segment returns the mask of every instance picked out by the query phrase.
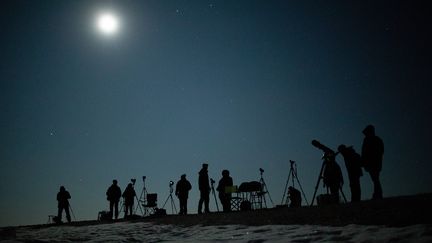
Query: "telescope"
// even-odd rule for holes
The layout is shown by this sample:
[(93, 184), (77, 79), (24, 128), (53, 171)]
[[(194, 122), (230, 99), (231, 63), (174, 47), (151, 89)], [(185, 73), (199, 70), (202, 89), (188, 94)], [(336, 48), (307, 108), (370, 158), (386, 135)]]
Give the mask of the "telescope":
[(324, 153), (324, 154), (323, 158), (334, 157), (340, 152), (336, 152), (336, 154), (333, 150), (322, 144), (318, 141), (316, 140), (312, 140), (312, 145), (317, 148), (323, 151)]

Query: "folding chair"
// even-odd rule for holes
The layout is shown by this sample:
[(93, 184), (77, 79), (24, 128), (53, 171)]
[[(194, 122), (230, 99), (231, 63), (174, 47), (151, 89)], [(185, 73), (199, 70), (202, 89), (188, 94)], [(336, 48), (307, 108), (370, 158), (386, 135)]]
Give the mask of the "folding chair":
[(144, 215), (147, 216), (151, 214), (151, 213), (154, 214), (157, 208), (157, 193), (148, 193), (146, 197), (146, 203), (141, 205), (144, 207), (145, 211)]

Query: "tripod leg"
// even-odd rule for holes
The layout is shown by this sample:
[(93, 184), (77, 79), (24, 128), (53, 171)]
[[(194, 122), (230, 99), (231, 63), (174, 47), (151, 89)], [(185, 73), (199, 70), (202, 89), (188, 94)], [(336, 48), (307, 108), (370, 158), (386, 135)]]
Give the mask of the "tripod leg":
[[(168, 196), (162, 207), (163, 208), (165, 208), (166, 203), (167, 203), (170, 198), (170, 196)], [(171, 195), (171, 194), (170, 193), (170, 195)]]
[(216, 206), (218, 213), (219, 211), (219, 209), (217, 199), (216, 197), (214, 188), (212, 186), (212, 189), (211, 189), (214, 196)]
[(175, 212), (174, 210), (175, 214), (177, 214), (177, 211), (174, 200), (171, 194), (171, 200), (172, 212), (174, 208)]
[(288, 205), (288, 191), (287, 191), (290, 178), (291, 174), (291, 168), (286, 182), (286, 183), (283, 196), (281, 203), (282, 206), (284, 204), (285, 194), (286, 196), (286, 200), (285, 204)]
[(75, 222), (76, 220), (76, 218), (72, 208), (70, 204), (69, 205), (70, 211), (74, 219)]
[(269, 198), (271, 203), (272, 203), (272, 206), (274, 206), (273, 200), (272, 199), (270, 195), (270, 193), (267, 188), (267, 185), (266, 188), (268, 195)]
[(264, 202), (266, 207), (267, 207), (266, 203), (265, 194), (268, 194), (268, 196), (270, 200), (270, 201), (274, 207), (274, 205), (273, 201), (270, 195), (270, 193), (264, 180), (263, 177), (261, 177), (260, 182), (262, 186), (262, 189), (265, 190), (261, 192), (265, 193), (263, 195)]
[(325, 163), (323, 163), (321, 168), (317, 182), (315, 188), (312, 200), (310, 206), (313, 206), (314, 201), (318, 187), (319, 187), (320, 181), (322, 179), (322, 175), (325, 165)]
[(138, 209), (139, 204), (140, 206), (141, 199), (143, 195), (143, 191), (141, 191), (141, 193), (138, 199), (137, 200), (138, 202), (136, 208), (135, 206), (135, 211), (139, 210)]
[(345, 203), (347, 203), (347, 200), (343, 192), (342, 187), (341, 185), (340, 190), (340, 191), (343, 197)]
[[(137, 199), (137, 208), (139, 208), (141, 212), (141, 214), (144, 214), (143, 210), (140, 204), (140, 202), (137, 196), (135, 194), (135, 198)], [(135, 211), (137, 211), (136, 208)]]
[(309, 205), (308, 201), (307, 200), (306, 196), (303, 190), (299, 180), (297, 176), (297, 174), (294, 174), (295, 177), (298, 183), (303, 196), (305, 200), (307, 205)]
[[(142, 190), (139, 198), (138, 199), (138, 203), (135, 209), (135, 211), (138, 211), (138, 209), (141, 205), (146, 203), (146, 194), (147, 194), (145, 186), (144, 186), (143, 190)], [(144, 213), (142, 208), (141, 211), (142, 213), (143, 211), (143, 216), (147, 215), (146, 214), (146, 211), (148, 210), (144, 209)]]

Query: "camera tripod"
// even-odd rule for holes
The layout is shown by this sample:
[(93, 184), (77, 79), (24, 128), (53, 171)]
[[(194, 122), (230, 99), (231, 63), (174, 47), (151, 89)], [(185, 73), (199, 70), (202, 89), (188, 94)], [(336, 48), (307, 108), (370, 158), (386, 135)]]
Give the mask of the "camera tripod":
[(74, 220), (75, 222), (76, 220), (76, 218), (74, 212), (70, 203), (69, 204), (69, 208)]
[(177, 214), (177, 211), (174, 201), (172, 194), (173, 192), (173, 186), (174, 182), (172, 181), (171, 180), (169, 185), (170, 189), (170, 193), (162, 207), (163, 208), (165, 208), (166, 203), (167, 205), (168, 200), (170, 200), (171, 206), (171, 213), (174, 214), (174, 213)]
[(264, 170), (261, 167), (260, 170), (260, 181), (259, 181), (261, 185), (261, 192), (259, 193), (260, 201), (259, 199), (260, 208), (264, 208), (263, 207), (262, 203), (264, 202), (264, 205), (267, 209), (266, 197), (265, 199), (265, 194), (267, 194), (273, 206), (274, 204), (272, 200), (266, 184), (264, 180), (263, 175)]
[(299, 186), (303, 196), (305, 200), (307, 205), (308, 205), (308, 202), (305, 194), (303, 190), (300, 182), (297, 175), (297, 166), (295, 161), (291, 160), (290, 161), (290, 169), (286, 183), (282, 200), (281, 204), (283, 205), (285, 196), (286, 194), (286, 199), (285, 204), (288, 205), (288, 201), (289, 199), (288, 194), (289, 194), (288, 190), (288, 186), (291, 178), (292, 181), (292, 187), (295, 188), (295, 180), (296, 180)]
[[(141, 192), (140, 197), (139, 196), (137, 207), (136, 206), (135, 211), (137, 211), (139, 206), (144, 205), (148, 204), (147, 203), (147, 195), (148, 193), (146, 189), (146, 183), (145, 185), (146, 176), (144, 176), (142, 177), (143, 183), (143, 188)], [(145, 207), (144, 206), (144, 211), (143, 216), (146, 216), (150, 213), (148, 212), (149, 210)]]
[(219, 213), (219, 209), (217, 200), (215, 192), (214, 185), (215, 181), (211, 178), (210, 177), (211, 187), (211, 191), (214, 197), (217, 210)]

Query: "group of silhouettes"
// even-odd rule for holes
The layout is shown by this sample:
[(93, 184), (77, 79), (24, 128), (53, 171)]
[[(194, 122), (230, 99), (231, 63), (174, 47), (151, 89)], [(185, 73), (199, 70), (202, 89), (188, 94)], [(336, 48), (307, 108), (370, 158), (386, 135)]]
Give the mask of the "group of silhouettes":
[[(384, 147), (383, 141), (379, 137), (375, 135), (375, 129), (373, 125), (368, 125), (363, 131), (364, 137), (362, 148), (361, 155), (356, 152), (352, 146), (340, 145), (337, 150), (343, 155), (349, 179), (351, 194), (351, 202), (361, 201), (360, 177), (363, 175), (362, 167), (369, 173), (374, 185), (373, 199), (381, 199), (383, 195), (381, 184), (379, 179), (383, 161)], [(125, 217), (133, 214), (132, 210), (136, 194), (133, 183), (129, 183), (125, 190), (122, 193), (117, 181), (114, 179), (112, 184), (108, 189), (106, 194), (110, 207), (109, 217), (117, 219), (119, 215), (119, 203), (122, 196), (124, 199)], [(339, 198), (339, 191), (343, 184), (343, 178), (341, 170), (335, 159), (335, 155), (333, 152), (326, 161), (325, 168), (322, 175), (324, 184), (329, 190), (331, 195)], [(209, 207), (210, 195), (212, 188), (210, 185), (208, 173), (208, 164), (204, 163), (199, 173), (198, 185), (200, 193), (200, 197), (198, 205), (198, 214), (206, 213), (210, 213)], [(233, 185), (233, 181), (228, 170), (223, 170), (221, 178), (216, 189), (224, 212), (231, 212), (231, 192), (225, 190)], [(175, 193), (179, 200), (180, 208), (179, 214), (187, 215), (187, 203), (189, 192), (192, 188), (191, 184), (187, 179), (184, 173), (176, 184)], [(63, 210), (65, 210), (67, 221), (71, 223), (69, 198), (72, 198), (63, 185), (57, 195), (58, 207), (58, 216), (57, 220), (61, 220)], [(292, 207), (297, 207), (301, 206), (301, 199), (300, 192), (293, 187), (289, 187), (289, 195)]]
[[(118, 181), (114, 179), (112, 185), (107, 190), (106, 194), (110, 209), (108, 217), (118, 219), (119, 215), (119, 203), (121, 198), (123, 197), (124, 212), (124, 217), (132, 216), (134, 203), (136, 196), (133, 183), (129, 183), (123, 193), (118, 185)], [(209, 181), (208, 170), (208, 164), (204, 163), (199, 173), (199, 178), (198, 183), (200, 192), (200, 196), (198, 208), (198, 214), (206, 213), (210, 213), (209, 205), (211, 189)], [(229, 170), (222, 170), (222, 176), (216, 189), (218, 192), (220, 201), (223, 207), (223, 211), (227, 212), (231, 210), (231, 204), (230, 206), (231, 197), (230, 193), (225, 192), (225, 188), (229, 186), (233, 186), (233, 181), (229, 174)], [(179, 214), (183, 214), (186, 215), (188, 211), (187, 207), (187, 203), (189, 192), (192, 188), (191, 183), (186, 178), (186, 174), (182, 174), (180, 180), (176, 183), (175, 194), (179, 200), (180, 209)], [(66, 217), (68, 222), (71, 222), (69, 200), (71, 197), (69, 193), (62, 185), (57, 195), (58, 207), (58, 215), (56, 220), (61, 220), (63, 211), (65, 211)]]
[(114, 215), (117, 220), (119, 213), (118, 207), (120, 200), (123, 196), (124, 200), (125, 217), (129, 216), (127, 215), (132, 215), (133, 211), (132, 211), (136, 194), (132, 182), (131, 184), (130, 182), (122, 194), (120, 187), (116, 184), (118, 184), (117, 180), (113, 180), (112, 184), (108, 189), (106, 193), (107, 199), (110, 203), (109, 208), (110, 206), (110, 217), (112, 218)]
[[(369, 173), (374, 186), (372, 199), (381, 199), (383, 195), (380, 179), (380, 173), (382, 168), (382, 164), (384, 151), (384, 145), (382, 139), (375, 134), (375, 129), (373, 125), (368, 125), (363, 131), (364, 136), (365, 136), (363, 141), (361, 155), (356, 152), (352, 146), (347, 147), (346, 145), (342, 144), (338, 147), (338, 152), (342, 154), (347, 171), (351, 193), (351, 202), (357, 202), (361, 200), (361, 195), (360, 178), (363, 174), (362, 171), (362, 167)], [(339, 199), (339, 191), (344, 183), (341, 170), (334, 158), (335, 154), (330, 153), (329, 158), (325, 159), (326, 164), (323, 174), (324, 185), (329, 188), (330, 194)]]

